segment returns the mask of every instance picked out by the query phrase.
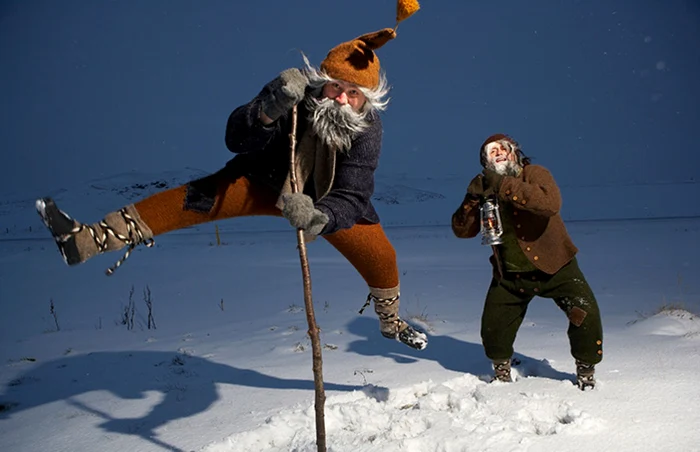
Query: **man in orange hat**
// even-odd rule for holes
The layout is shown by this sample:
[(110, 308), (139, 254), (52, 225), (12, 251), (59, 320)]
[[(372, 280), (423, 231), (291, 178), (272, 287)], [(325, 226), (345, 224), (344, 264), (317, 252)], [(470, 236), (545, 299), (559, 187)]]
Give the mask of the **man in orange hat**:
[(569, 320), (568, 331), (571, 352), (575, 360), (577, 375), (576, 385), (583, 390), (595, 387), (594, 366), (602, 360), (602, 325), (597, 301), (579, 267), (575, 256), (578, 250), (570, 238), (560, 215), (561, 199), (559, 189), (550, 172), (542, 166), (531, 164), (514, 139), (501, 133), (486, 138), (480, 149), (480, 162), (485, 170), (470, 182), (464, 200), (452, 217), (452, 228), (455, 235), (461, 238), (475, 237), (480, 231), (480, 207), (486, 199), (495, 198), (499, 205), (502, 228), (501, 243), (492, 245), (493, 255), (490, 260), (493, 267), (493, 277), (486, 297), (481, 323), (481, 335), (486, 354), (493, 362), (496, 380), (511, 382), (511, 361), (516, 334), (525, 316), (530, 301), (536, 296), (553, 299)]
[[(416, 349), (427, 347), (427, 336), (399, 317), (399, 281), (395, 250), (386, 236), (371, 200), (374, 189), (374, 176), (381, 150), (382, 128), (379, 112), (386, 108), (388, 87), (375, 50), (396, 36), (394, 29), (384, 29), (341, 44), (331, 50), (318, 69), (314, 68), (304, 56), (305, 67), (288, 69), (264, 86), (260, 93), (248, 103), (235, 109), (229, 117), (226, 130), (226, 145), (236, 156), (217, 172), (179, 187), (161, 192), (106, 215), (102, 221), (91, 224), (80, 223), (61, 211), (50, 197), (37, 200), (37, 209), (53, 235), (66, 262), (70, 265), (80, 264), (96, 254), (128, 247), (126, 254), (107, 273), (113, 272), (128, 256), (133, 247), (141, 243), (151, 245), (155, 236), (205, 222), (252, 215), (285, 216), (294, 228), (304, 229), (306, 238), (321, 236), (346, 257), (369, 285), (369, 293), (366, 305), (373, 301), (382, 334)], [(296, 104), (298, 108), (296, 171), (300, 192), (292, 193), (289, 174), (291, 111)]]

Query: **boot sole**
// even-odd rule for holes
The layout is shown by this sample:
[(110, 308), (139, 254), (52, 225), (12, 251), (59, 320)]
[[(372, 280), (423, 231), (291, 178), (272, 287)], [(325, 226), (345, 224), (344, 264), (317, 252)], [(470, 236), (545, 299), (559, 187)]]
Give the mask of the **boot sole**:
[(428, 343), (427, 335), (414, 329), (414, 333), (412, 336), (408, 336), (402, 332), (398, 334), (393, 334), (389, 333), (381, 332), (382, 336), (388, 339), (392, 339), (400, 342), (408, 346), (417, 350), (422, 350), (427, 347)]
[(412, 335), (401, 334), (405, 332), (398, 333), (398, 340), (404, 344), (408, 346), (417, 350), (423, 350), (427, 347), (428, 343), (427, 335), (421, 332), (414, 329)]
[(64, 215), (58, 208), (55, 203), (51, 198), (42, 198), (36, 200), (35, 207), (44, 224), (48, 228), (55, 240), (61, 254), (65, 262), (70, 266), (78, 264), (81, 262), (77, 248), (74, 240), (64, 239), (70, 233), (71, 229), (60, 231), (56, 230), (55, 226), (51, 221), (52, 216)]
[(47, 198), (43, 198), (41, 199), (37, 199), (35, 203), (35, 207), (45, 226), (51, 230), (48, 218), (46, 212), (47, 202), (53, 202)]

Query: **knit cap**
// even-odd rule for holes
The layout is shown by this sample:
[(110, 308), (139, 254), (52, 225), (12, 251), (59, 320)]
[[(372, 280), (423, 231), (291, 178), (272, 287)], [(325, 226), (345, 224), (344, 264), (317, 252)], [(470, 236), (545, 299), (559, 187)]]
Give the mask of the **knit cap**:
[(399, 23), (414, 14), (420, 7), (417, 0), (397, 0), (396, 24), (394, 28), (387, 28), (374, 32), (365, 34), (346, 42), (342, 43), (330, 50), (319, 67), (332, 78), (352, 83), (365, 88), (374, 89), (379, 85), (380, 77), (380, 62), (374, 51), (396, 37), (396, 30)]

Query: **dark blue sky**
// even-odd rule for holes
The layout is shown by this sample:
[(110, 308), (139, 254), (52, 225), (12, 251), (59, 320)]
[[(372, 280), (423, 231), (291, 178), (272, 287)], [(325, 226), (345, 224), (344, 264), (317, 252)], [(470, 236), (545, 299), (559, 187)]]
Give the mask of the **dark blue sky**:
[[(377, 52), (393, 88), (391, 105), (384, 116), (385, 135), (380, 175), (406, 174), (413, 177), (464, 176), (466, 182), (478, 171), (478, 147), (486, 136), (498, 132), (511, 133), (535, 161), (550, 168), (561, 185), (616, 184), (695, 180), (699, 161), (695, 135), (700, 123), (700, 0), (688, 0), (493, 1), (487, 2), (422, 0), (422, 10), (399, 26), (398, 37)], [(357, 35), (394, 25), (394, 0), (306, 0), (302, 1), (164, 0), (3, 0), (0, 6), (0, 141), (6, 169), (0, 183), (0, 193), (23, 191), (30, 198), (73, 183), (131, 170), (156, 171), (192, 167), (214, 172), (231, 157), (223, 142), (225, 122), (231, 110), (253, 97), (265, 83), (286, 67), (301, 66), (300, 50), (317, 66), (330, 48)]]

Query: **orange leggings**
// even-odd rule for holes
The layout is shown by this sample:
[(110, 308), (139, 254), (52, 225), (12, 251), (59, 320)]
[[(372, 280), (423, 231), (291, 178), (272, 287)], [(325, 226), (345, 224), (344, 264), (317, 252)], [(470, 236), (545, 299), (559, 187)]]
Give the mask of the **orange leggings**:
[[(205, 213), (183, 209), (187, 189), (186, 185), (157, 193), (136, 203), (135, 206), (142, 220), (150, 227), (154, 236), (202, 223), (236, 217), (265, 215), (274, 216), (282, 216), (281, 212), (276, 206), (277, 194), (270, 190), (256, 185), (243, 176), (233, 181), (221, 179), (217, 182), (218, 187), (216, 201), (210, 212)], [(369, 286), (377, 288), (392, 288), (398, 286), (399, 281), (395, 250), (385, 234), (380, 224), (363, 224), (359, 223), (348, 229), (340, 230), (334, 233), (322, 236), (344, 256), (355, 268)]]

